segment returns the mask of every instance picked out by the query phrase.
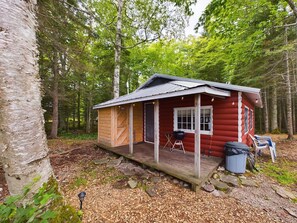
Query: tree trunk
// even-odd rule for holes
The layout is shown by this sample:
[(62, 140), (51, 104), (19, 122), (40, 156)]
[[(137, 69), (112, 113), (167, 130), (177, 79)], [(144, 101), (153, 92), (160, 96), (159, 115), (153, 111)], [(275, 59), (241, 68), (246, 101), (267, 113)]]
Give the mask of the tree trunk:
[(125, 0), (117, 0), (118, 4), (117, 17), (116, 32), (115, 51), (115, 59), (114, 78), (113, 82), (114, 90), (113, 88), (114, 98), (115, 98), (119, 97), (120, 75), (120, 64), (122, 41), (122, 17), (123, 1)]
[(35, 9), (36, 1), (29, 0), (25, 1), (7, 1), (0, 0), (0, 25), (0, 62), (1, 60), (0, 74), (0, 156), (4, 171), (6, 180), (10, 194), (21, 194), (24, 186), (33, 182), (33, 179), (39, 176), (40, 180), (33, 186), (32, 191), (36, 191), (43, 183), (48, 181), (49, 177), (53, 174), (48, 155), (48, 150), (44, 125), (43, 111), (41, 107), (41, 103), (40, 80), (38, 76), (38, 67), (36, 55), (38, 55), (37, 48), (35, 30), (36, 24)]
[(293, 12), (296, 18), (297, 18), (297, 6), (296, 8), (295, 4), (293, 0), (286, 0), (286, 1), (289, 5)]
[(278, 130), (277, 113), (277, 92), (276, 83), (275, 83), (272, 88), (272, 93), (271, 97), (272, 95), (271, 102), (271, 128), (272, 132), (276, 131)]
[[(285, 52), (286, 71), (285, 77), (286, 91), (286, 99), (287, 117), (287, 123), (288, 139), (293, 139), (293, 131), (292, 112), (292, 103), (291, 88), (290, 77), (289, 58), (289, 53), (287, 49)], [(287, 47), (288, 43), (288, 39), (287, 32), (288, 27), (285, 27), (285, 44)]]
[(265, 133), (269, 132), (269, 121), (268, 110), (267, 95), (267, 91), (266, 88), (263, 92), (263, 100), (264, 106), (263, 104), (264, 110), (264, 123)]
[(52, 120), (52, 124), (50, 138), (57, 138), (58, 132), (59, 114), (58, 115), (59, 97), (59, 84), (58, 69), (57, 54), (54, 50), (52, 70), (53, 76), (53, 82), (52, 95), (53, 105)]
[(80, 117), (81, 119), (80, 114), (80, 106), (81, 94), (80, 90), (81, 92), (81, 82), (79, 79), (78, 85), (77, 100), (77, 127), (79, 130), (81, 126)]

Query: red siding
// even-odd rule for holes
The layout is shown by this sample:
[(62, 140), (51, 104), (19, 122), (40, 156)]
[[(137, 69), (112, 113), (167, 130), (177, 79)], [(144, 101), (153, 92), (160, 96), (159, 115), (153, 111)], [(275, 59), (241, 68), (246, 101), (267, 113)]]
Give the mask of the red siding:
[[(212, 105), (213, 107), (213, 135), (201, 135), (201, 153), (203, 154), (217, 156), (224, 156), (224, 144), (228, 141), (238, 141), (238, 92), (232, 92), (230, 97), (223, 99), (216, 98), (212, 103), (211, 101), (212, 97), (205, 95), (201, 96), (201, 106)], [(190, 107), (194, 106), (194, 96), (188, 96), (180, 97), (165, 99), (160, 100), (160, 145), (162, 146), (166, 143), (165, 132), (173, 132), (173, 123), (174, 119), (173, 110), (176, 107)], [(194, 151), (194, 133), (187, 133), (183, 141), (186, 151)]]

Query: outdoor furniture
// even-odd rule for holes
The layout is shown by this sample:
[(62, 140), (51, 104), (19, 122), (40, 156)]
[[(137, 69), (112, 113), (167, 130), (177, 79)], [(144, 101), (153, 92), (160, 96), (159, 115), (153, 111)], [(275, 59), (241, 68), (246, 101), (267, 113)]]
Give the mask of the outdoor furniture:
[[(249, 135), (253, 142), (253, 146), (255, 150), (255, 159), (259, 153), (264, 149), (268, 149), (270, 150), (270, 154), (271, 156), (272, 162), (275, 162), (276, 155), (275, 146), (270, 146), (270, 143), (265, 139), (257, 139), (250, 134)], [(273, 145), (272, 143), (272, 139), (271, 141), (271, 145)]]
[(167, 140), (166, 144), (163, 146), (163, 150), (164, 149), (168, 146), (170, 148), (172, 148), (173, 144), (171, 141), (171, 140), (173, 136), (172, 132), (167, 132), (166, 131), (165, 136)]
[(271, 140), (273, 139), (269, 136), (264, 136), (254, 135), (254, 137), (258, 140), (266, 140), (268, 143), (270, 147), (271, 145), (272, 149), (273, 147), (274, 153), (275, 159), (277, 155), (276, 154), (276, 143)]
[(173, 145), (170, 150), (172, 152), (174, 148), (175, 150), (177, 145), (177, 148), (181, 150), (182, 149), (185, 154), (185, 151), (183, 143), (182, 139), (183, 141), (185, 134), (183, 131), (175, 131), (174, 130), (173, 135), (175, 139), (175, 141)]

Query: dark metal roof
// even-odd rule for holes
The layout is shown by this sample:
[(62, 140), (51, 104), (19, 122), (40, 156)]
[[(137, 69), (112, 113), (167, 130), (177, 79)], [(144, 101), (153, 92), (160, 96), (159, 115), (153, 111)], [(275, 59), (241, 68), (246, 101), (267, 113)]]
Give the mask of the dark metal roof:
[(258, 101), (257, 106), (261, 107), (262, 105), (260, 94), (260, 89), (220, 83), (207, 81), (184, 78), (160, 74), (155, 74), (146, 82), (135, 91), (129, 94), (98, 104), (93, 107), (95, 109), (108, 107), (115, 106), (143, 101), (153, 100), (178, 96), (194, 94), (198, 94), (202, 93), (220, 97), (230, 97), (230, 90), (242, 92), (246, 94), (249, 99), (255, 102)]

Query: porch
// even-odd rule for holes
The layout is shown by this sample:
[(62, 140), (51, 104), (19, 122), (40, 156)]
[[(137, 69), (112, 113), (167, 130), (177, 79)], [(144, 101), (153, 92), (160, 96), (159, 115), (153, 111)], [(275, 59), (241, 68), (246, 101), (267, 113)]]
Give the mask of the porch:
[(222, 161), (222, 158), (203, 155), (201, 156), (200, 165), (200, 177), (195, 177), (194, 162), (194, 154), (189, 152), (183, 153), (182, 151), (174, 150), (171, 152), (167, 149), (159, 149), (159, 163), (155, 162), (154, 157), (154, 144), (146, 143), (141, 143), (133, 144), (133, 154), (129, 153), (129, 146), (109, 147), (105, 145), (99, 144), (100, 147), (134, 161), (145, 165), (154, 169), (159, 170), (167, 174), (184, 181), (192, 185), (192, 189), (196, 191), (196, 187), (200, 187), (212, 174), (216, 169)]

